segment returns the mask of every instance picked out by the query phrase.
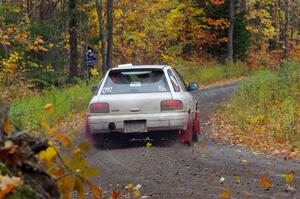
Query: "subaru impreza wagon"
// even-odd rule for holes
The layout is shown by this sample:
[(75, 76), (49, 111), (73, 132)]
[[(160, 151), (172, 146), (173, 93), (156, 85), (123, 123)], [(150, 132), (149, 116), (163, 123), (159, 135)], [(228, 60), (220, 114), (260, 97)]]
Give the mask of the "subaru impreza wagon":
[(192, 82), (187, 86), (177, 71), (170, 66), (160, 65), (139, 65), (135, 66), (127, 64), (109, 70), (99, 85), (93, 88), (94, 95), (89, 104), (86, 125), (86, 131), (87, 137), (97, 136), (99, 138), (109, 135), (116, 135), (121, 136), (125, 134), (146, 134), (157, 133), (162, 135), (167, 134), (179, 135), (185, 133), (189, 128), (193, 131), (199, 123), (197, 116), (197, 102), (194, 96), (190, 92), (198, 89), (198, 85)]

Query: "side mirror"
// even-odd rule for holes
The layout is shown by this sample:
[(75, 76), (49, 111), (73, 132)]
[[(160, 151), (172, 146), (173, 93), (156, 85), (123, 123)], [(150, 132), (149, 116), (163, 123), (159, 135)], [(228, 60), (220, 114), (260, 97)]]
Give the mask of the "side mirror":
[(98, 86), (93, 86), (92, 89), (92, 93), (95, 95), (97, 95), (98, 91)]
[(198, 90), (199, 87), (197, 83), (189, 83), (188, 87), (188, 91), (191, 92), (191, 91)]

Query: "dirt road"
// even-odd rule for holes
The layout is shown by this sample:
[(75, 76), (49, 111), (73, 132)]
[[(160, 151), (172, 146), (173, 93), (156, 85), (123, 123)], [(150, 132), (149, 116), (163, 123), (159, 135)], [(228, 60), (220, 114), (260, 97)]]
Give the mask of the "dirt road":
[[(172, 199), (191, 198), (220, 198), (220, 194), (228, 188), (232, 193), (231, 198), (300, 198), (300, 163), (296, 161), (286, 161), (282, 159), (276, 159), (266, 156), (256, 155), (242, 148), (222, 143), (215, 143), (202, 136), (196, 146), (187, 146), (177, 142), (166, 146), (154, 146), (151, 148), (146, 148), (144, 142), (128, 143), (127, 147), (123, 147), (115, 149), (93, 149), (88, 158), (92, 165), (101, 168), (101, 174), (92, 180), (108, 192), (104, 198), (109, 198), (109, 193), (113, 190), (123, 190), (128, 183), (138, 184), (142, 184), (141, 195), (150, 198), (168, 198)], [(235, 87), (234, 85), (199, 91), (194, 93), (199, 102), (199, 108), (201, 112), (201, 124), (202, 130), (207, 131), (206, 124), (210, 115), (214, 113), (218, 106), (227, 100)], [(283, 175), (291, 171), (295, 172), (295, 182), (293, 186), (295, 192), (288, 191)], [(265, 177), (271, 180), (272, 186), (267, 191), (260, 186), (260, 178)]]

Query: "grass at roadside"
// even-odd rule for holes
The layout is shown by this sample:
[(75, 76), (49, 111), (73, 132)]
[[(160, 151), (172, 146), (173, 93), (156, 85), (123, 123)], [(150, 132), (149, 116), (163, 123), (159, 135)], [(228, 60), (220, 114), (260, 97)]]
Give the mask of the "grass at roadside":
[(236, 79), (244, 76), (248, 76), (251, 72), (249, 68), (245, 65), (241, 63), (236, 63), (238, 64), (232, 64), (220, 65), (204, 67), (178, 67), (177, 69), (182, 76), (184, 80), (190, 83), (191, 82), (195, 82), (200, 84), (200, 86), (204, 86), (218, 82), (230, 79)]
[(51, 124), (55, 124), (71, 120), (74, 115), (87, 109), (88, 103), (92, 96), (91, 88), (93, 84), (89, 86), (82, 82), (75, 86), (69, 87), (59, 90), (53, 89), (40, 96), (26, 97), (13, 102), (10, 109), (10, 117), (14, 124), (23, 129), (32, 128), (36, 128), (40, 126), (41, 116), (47, 115), (45, 113), (44, 106), (50, 103), (54, 105), (54, 110), (47, 118)]
[(220, 112), (216, 114), (212, 121), (215, 128), (215, 133), (229, 140), (235, 144), (240, 144), (248, 146), (255, 151), (264, 152), (271, 152), (277, 154), (284, 154), (289, 153), (300, 157), (300, 68), (299, 63), (290, 63), (283, 66), (280, 70), (275, 72), (269, 71), (262, 71), (245, 81), (238, 87), (237, 92), (233, 95), (231, 100)]

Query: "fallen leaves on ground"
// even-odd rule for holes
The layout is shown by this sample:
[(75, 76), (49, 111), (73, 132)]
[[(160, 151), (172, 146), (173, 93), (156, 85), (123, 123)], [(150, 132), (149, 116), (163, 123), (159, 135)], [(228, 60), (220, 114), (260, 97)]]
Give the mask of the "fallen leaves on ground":
[(289, 173), (285, 175), (285, 180), (287, 184), (291, 185), (294, 181), (294, 172), (293, 171), (289, 172)]
[(235, 179), (236, 184), (240, 184), (241, 182), (241, 177), (239, 176), (238, 175)]
[(222, 191), (220, 195), (220, 199), (227, 199), (231, 198), (232, 194), (232, 191), (230, 189), (226, 189)]
[(262, 179), (261, 177), (259, 182), (261, 187), (265, 189), (269, 189), (272, 185), (272, 183), (270, 179), (266, 177), (262, 177)]
[(277, 138), (271, 137), (267, 131), (260, 131), (259, 133), (254, 129), (242, 129), (236, 125), (233, 125), (236, 123), (229, 117), (231, 116), (221, 111), (219, 111), (212, 116), (209, 122), (211, 126), (210, 130), (204, 134), (216, 141), (226, 141), (232, 144), (239, 146), (244, 146), (246, 147), (256, 154), (259, 153), (269, 154), (273, 156), (279, 156), (283, 157), (287, 160), (293, 158), (300, 159), (300, 148), (295, 148), (287, 139), (281, 138)]

